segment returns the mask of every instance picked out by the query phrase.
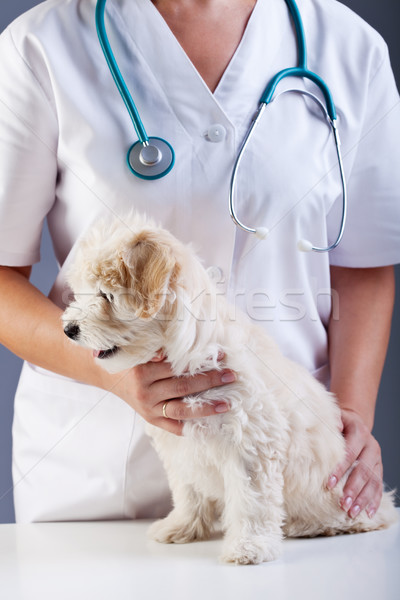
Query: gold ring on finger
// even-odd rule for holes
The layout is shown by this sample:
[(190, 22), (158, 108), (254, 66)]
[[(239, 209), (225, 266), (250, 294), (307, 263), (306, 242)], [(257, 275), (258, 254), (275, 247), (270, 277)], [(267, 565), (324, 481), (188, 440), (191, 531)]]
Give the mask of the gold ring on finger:
[(166, 412), (166, 408), (169, 402), (170, 401), (166, 401), (163, 405), (162, 409), (162, 413), (164, 418), (169, 419), (169, 418)]

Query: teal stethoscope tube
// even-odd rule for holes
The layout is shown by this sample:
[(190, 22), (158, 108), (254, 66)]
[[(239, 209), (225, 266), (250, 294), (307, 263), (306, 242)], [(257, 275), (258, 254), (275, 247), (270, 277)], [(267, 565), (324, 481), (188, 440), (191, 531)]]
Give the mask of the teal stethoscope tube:
[(127, 86), (121, 73), (113, 53), (106, 33), (104, 16), (105, 10), (106, 0), (98, 0), (96, 7), (96, 25), (99, 41), (107, 63), (116, 85), (125, 104), (135, 129), (140, 143), (144, 143), (150, 141), (140, 117), (139, 113)]
[(133, 174), (140, 178), (147, 180), (159, 179), (169, 173), (174, 164), (175, 156), (172, 146), (164, 139), (157, 137), (149, 137), (141, 120), (139, 113), (119, 68), (108, 39), (104, 19), (106, 0), (98, 0), (96, 5), (95, 18), (98, 37), (105, 58), (117, 88), (124, 102), (139, 140), (129, 148), (127, 156), (127, 164)]
[(331, 120), (336, 120), (336, 112), (332, 96), (328, 87), (321, 77), (308, 69), (307, 64), (307, 53), (305, 33), (300, 13), (297, 5), (294, 0), (285, 0), (293, 20), (296, 32), (298, 52), (298, 66), (293, 68), (288, 68), (283, 70), (276, 74), (266, 87), (259, 102), (267, 105), (272, 101), (276, 88), (280, 81), (287, 77), (291, 76), (309, 79), (315, 83), (321, 90), (324, 95), (328, 114)]
[[(232, 219), (237, 226), (247, 232), (255, 234), (262, 239), (266, 238), (268, 230), (264, 228), (254, 228), (248, 227), (241, 222), (237, 216), (234, 204), (234, 193), (238, 169), (244, 152), (252, 134), (263, 113), (265, 107), (277, 97), (275, 93), (278, 85), (282, 80), (288, 77), (296, 77), (312, 81), (321, 91), (324, 97), (325, 105), (315, 96), (306, 90), (297, 89), (287, 90), (303, 94), (309, 97), (319, 104), (328, 121), (333, 133), (336, 149), (342, 188), (342, 216), (338, 235), (336, 241), (327, 247), (317, 247), (306, 240), (301, 240), (298, 245), (299, 249), (304, 251), (327, 252), (337, 247), (343, 236), (347, 212), (347, 192), (337, 124), (336, 110), (330, 90), (322, 78), (307, 68), (307, 49), (304, 29), (300, 13), (295, 0), (285, 0), (294, 23), (298, 53), (298, 63), (296, 67), (284, 69), (277, 73), (267, 85), (260, 99), (258, 109), (251, 123), (234, 165), (231, 179), (229, 197), (229, 209)], [(172, 146), (164, 139), (157, 137), (149, 138), (142, 122), (138, 111), (121, 73), (109, 43), (105, 27), (104, 17), (106, 0), (97, 0), (96, 9), (96, 25), (99, 41), (112, 76), (129, 113), (138, 138), (128, 151), (127, 162), (130, 169), (138, 177), (149, 180), (163, 177), (171, 170), (174, 164), (175, 156)]]
[(229, 209), (231, 217), (235, 224), (244, 231), (254, 234), (260, 239), (265, 239), (269, 232), (266, 227), (251, 228), (241, 222), (236, 212), (234, 204), (234, 196), (237, 176), (240, 163), (250, 139), (267, 105), (277, 98), (275, 94), (278, 84), (287, 77), (297, 77), (310, 80), (320, 89), (324, 97), (325, 105), (309, 91), (299, 89), (285, 90), (285, 92), (295, 92), (300, 93), (314, 100), (320, 107), (326, 117), (333, 134), (338, 162), (342, 191), (342, 215), (338, 235), (333, 243), (325, 247), (317, 247), (307, 240), (298, 240), (298, 249), (304, 252), (312, 251), (321, 253), (330, 251), (338, 246), (343, 236), (347, 214), (347, 189), (342, 157), (341, 153), (336, 111), (331, 93), (327, 85), (320, 76), (308, 69), (307, 62), (307, 49), (304, 29), (300, 13), (295, 0), (285, 0), (294, 23), (296, 35), (298, 54), (298, 63), (296, 67), (284, 69), (275, 75), (267, 85), (260, 99), (258, 109), (252, 120), (233, 167), (230, 185), (229, 198)]

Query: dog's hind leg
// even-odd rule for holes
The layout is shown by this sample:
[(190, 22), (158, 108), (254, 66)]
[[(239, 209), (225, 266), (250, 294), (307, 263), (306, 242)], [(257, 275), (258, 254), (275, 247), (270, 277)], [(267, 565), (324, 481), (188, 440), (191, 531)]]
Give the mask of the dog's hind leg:
[(215, 503), (201, 494), (194, 490), (193, 486), (186, 484), (178, 484), (173, 490), (174, 508), (166, 518), (157, 521), (150, 526), (148, 533), (150, 537), (156, 541), (164, 543), (185, 543), (197, 540), (207, 539), (212, 531), (215, 517)]
[(224, 466), (225, 506), (223, 517), (223, 524), (225, 535), (222, 560), (239, 564), (254, 564), (275, 559), (282, 553), (282, 526), (284, 518), (283, 505), (283, 484), (282, 467), (280, 461), (272, 459), (264, 468), (253, 471), (238, 454), (236, 460), (232, 456)]

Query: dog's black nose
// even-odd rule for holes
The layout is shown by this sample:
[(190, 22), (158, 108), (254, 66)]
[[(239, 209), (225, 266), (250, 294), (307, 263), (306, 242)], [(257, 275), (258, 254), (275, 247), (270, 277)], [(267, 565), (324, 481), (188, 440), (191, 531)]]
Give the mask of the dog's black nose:
[(75, 341), (79, 335), (80, 331), (80, 330), (79, 326), (75, 323), (69, 323), (64, 329), (64, 333), (70, 338)]

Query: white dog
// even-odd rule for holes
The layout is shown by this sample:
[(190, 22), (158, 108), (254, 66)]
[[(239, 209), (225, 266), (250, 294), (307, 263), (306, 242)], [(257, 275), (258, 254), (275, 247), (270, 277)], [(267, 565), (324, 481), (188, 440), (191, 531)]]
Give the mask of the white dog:
[[(178, 241), (168, 232), (139, 216), (132, 215), (123, 223), (118, 220), (97, 222), (80, 244), (68, 279), (76, 298), (64, 314), (65, 332), (78, 343), (93, 349), (98, 361), (109, 371), (116, 372), (149, 361), (161, 348), (177, 376), (190, 375), (214, 368), (229, 368), (237, 373), (237, 382), (183, 400), (192, 406), (217, 400), (229, 400), (229, 413), (185, 422), (183, 437), (179, 437), (153, 426), (147, 428), (165, 465), (175, 507), (168, 516), (152, 525), (149, 533), (156, 541), (181, 543), (206, 538), (212, 530), (216, 518), (220, 517), (225, 536), (222, 559), (243, 564), (273, 560), (281, 554), (283, 536), (312, 536), (373, 530), (386, 527), (397, 519), (391, 493), (385, 493), (379, 509), (371, 520), (364, 511), (352, 520), (339, 506), (344, 480), (331, 492), (324, 487), (329, 474), (344, 457), (344, 440), (339, 432), (340, 412), (333, 396), (302, 367), (284, 358), (276, 345), (261, 328), (254, 326), (243, 313), (233, 316), (231, 308), (216, 291), (206, 271), (191, 249)], [(225, 353), (223, 365), (217, 359), (221, 350)]]

